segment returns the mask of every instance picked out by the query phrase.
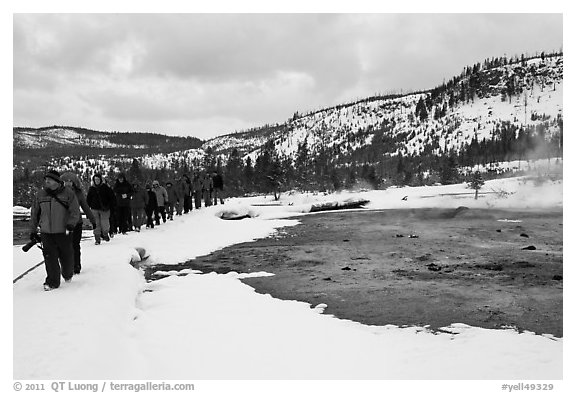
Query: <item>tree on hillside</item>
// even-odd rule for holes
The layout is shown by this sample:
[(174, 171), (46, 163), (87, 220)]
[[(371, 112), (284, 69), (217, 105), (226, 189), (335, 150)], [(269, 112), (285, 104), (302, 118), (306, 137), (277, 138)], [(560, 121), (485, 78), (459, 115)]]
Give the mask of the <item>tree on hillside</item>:
[(351, 189), (355, 187), (357, 182), (356, 166), (354, 162), (348, 169), (345, 185), (346, 188)]
[(484, 180), (481, 175), (479, 171), (476, 171), (472, 177), (472, 178), (468, 183), (468, 187), (475, 190), (475, 200), (478, 199), (478, 193), (481, 188), (484, 184)]
[(426, 107), (426, 103), (422, 97), (420, 97), (415, 109), (415, 116), (421, 121), (425, 121), (428, 117), (428, 111)]
[(506, 91), (509, 101), (510, 104), (511, 102), (512, 97), (515, 93), (516, 87), (514, 75), (510, 75), (510, 76), (506, 84)]
[(214, 152), (212, 147), (208, 147), (205, 152), (206, 154), (204, 157), (202, 165), (205, 170), (211, 172), (215, 170), (216, 168), (216, 159), (214, 155)]
[(309, 153), (308, 148), (307, 141), (306, 139), (301, 143), (299, 143), (296, 155), (295, 163), (295, 172), (296, 182), (297, 186), (303, 189), (307, 190), (309, 183), (309, 169), (310, 165), (309, 160)]
[(274, 146), (273, 140), (269, 140), (264, 146), (261, 153), (257, 158), (254, 168), (256, 185), (259, 191), (265, 193), (273, 193), (275, 200), (279, 200), (282, 185), (285, 183), (285, 179), (283, 169), (281, 163)]
[(140, 164), (138, 160), (134, 158), (130, 167), (128, 171), (128, 178), (135, 182), (141, 182), (143, 179), (142, 173), (140, 168)]
[(455, 155), (451, 151), (448, 156), (441, 157), (440, 171), (439, 176), (440, 174), (440, 182), (444, 185), (457, 183), (459, 177), (457, 163)]
[(252, 160), (250, 157), (247, 157), (243, 172), (243, 181), (245, 186), (245, 190), (248, 191), (253, 191), (254, 189), (254, 170)]
[(229, 155), (224, 171), (225, 175), (227, 192), (233, 194), (238, 194), (243, 191), (245, 191), (242, 186), (243, 182), (244, 173), (244, 164), (237, 149), (235, 147)]

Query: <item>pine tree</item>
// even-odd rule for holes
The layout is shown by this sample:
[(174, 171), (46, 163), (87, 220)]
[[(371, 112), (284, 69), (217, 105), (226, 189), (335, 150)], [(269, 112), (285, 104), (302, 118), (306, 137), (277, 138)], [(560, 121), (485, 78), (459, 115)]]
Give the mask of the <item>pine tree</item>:
[(142, 174), (139, 161), (135, 158), (132, 161), (131, 167), (128, 171), (128, 175), (130, 179), (135, 182), (140, 182), (142, 179)]
[(426, 104), (423, 98), (421, 96), (415, 108), (415, 116), (421, 121), (425, 121), (428, 117), (428, 111), (426, 108)]
[(458, 172), (456, 159), (455, 155), (451, 153), (446, 157), (441, 160), (440, 175), (440, 182), (444, 185), (457, 183), (458, 179)]
[(469, 188), (474, 189), (475, 191), (475, 200), (478, 199), (478, 193), (481, 188), (484, 184), (484, 180), (482, 176), (479, 171), (476, 171), (473, 176), (471, 180), (468, 183)]
[(254, 167), (256, 188), (261, 192), (266, 193), (273, 193), (275, 200), (279, 200), (281, 189), (285, 182), (284, 174), (280, 158), (276, 152), (273, 140), (269, 140), (263, 147), (260, 154), (257, 158)]
[(244, 166), (243, 162), (237, 149), (235, 147), (231, 152), (228, 158), (224, 171), (226, 180), (227, 188), (233, 193), (240, 193), (242, 189)]
[(245, 167), (244, 165), (243, 178), (243, 182), (245, 186), (245, 190), (249, 191), (253, 191), (254, 189), (254, 170), (251, 157), (247, 157)]
[(514, 75), (511, 75), (508, 80), (506, 84), (506, 92), (507, 94), (509, 99), (509, 103), (511, 103), (512, 96), (515, 94), (515, 88), (516, 90), (515, 84)]
[(308, 189), (309, 179), (309, 155), (307, 143), (306, 138), (303, 142), (298, 145), (298, 149), (296, 155), (295, 165), (296, 177), (296, 181), (298, 186), (304, 189)]

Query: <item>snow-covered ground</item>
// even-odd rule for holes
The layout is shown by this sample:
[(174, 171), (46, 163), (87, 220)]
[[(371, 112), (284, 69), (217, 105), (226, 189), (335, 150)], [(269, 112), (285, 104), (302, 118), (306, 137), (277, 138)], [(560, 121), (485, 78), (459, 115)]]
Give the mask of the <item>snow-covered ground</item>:
[[(559, 181), (537, 185), (521, 177), (486, 182), (479, 199), (474, 201), (473, 192), (465, 184), (431, 187), (405, 188), (337, 194), (283, 194), (279, 204), (270, 197), (233, 198), (225, 204), (195, 211), (155, 228), (117, 236), (111, 242), (96, 246), (91, 238), (82, 242), (82, 273), (56, 290), (44, 293), (42, 286), (45, 275), (43, 266), (34, 269), (13, 285), (13, 378), (17, 380), (297, 380), (442, 380), (483, 380), (465, 385), (467, 391), (502, 391), (501, 384), (490, 380), (509, 382), (544, 381), (555, 384), (555, 391), (561, 391), (563, 374), (563, 338), (504, 330), (492, 330), (464, 325), (457, 320), (448, 329), (454, 334), (434, 334), (423, 327), (369, 326), (323, 314), (324, 305), (280, 300), (258, 293), (242, 282), (243, 275), (234, 272), (223, 275), (190, 271), (186, 275), (168, 271), (163, 279), (147, 283), (141, 270), (134, 269), (129, 262), (140, 258), (136, 248), (144, 248), (147, 258), (142, 264), (176, 264), (230, 245), (270, 236), (282, 236), (282, 228), (298, 224), (298, 216), (308, 213), (313, 203), (368, 199), (367, 209), (435, 207), (545, 208), (563, 206), (563, 183)], [(13, 246), (13, 278), (42, 261), (41, 251), (35, 247), (27, 253)], [(222, 212), (253, 216), (243, 220), (220, 220)], [(433, 384), (417, 386), (431, 390), (439, 386)], [(443, 391), (462, 385), (441, 385)], [(368, 383), (363, 392), (374, 386)]]

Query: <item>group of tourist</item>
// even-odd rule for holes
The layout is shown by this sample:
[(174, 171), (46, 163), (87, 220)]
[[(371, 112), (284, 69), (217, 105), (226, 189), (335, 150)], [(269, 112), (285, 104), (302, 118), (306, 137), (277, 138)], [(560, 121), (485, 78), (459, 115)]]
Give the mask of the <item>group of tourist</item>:
[(50, 170), (44, 176), (44, 186), (38, 193), (31, 210), (30, 231), (30, 239), (36, 238), (39, 228), (47, 276), (43, 287), (47, 291), (60, 287), (60, 276), (66, 281), (71, 281), (73, 274), (79, 274), (81, 270), (81, 257), (80, 244), (83, 222), (80, 212), (82, 210), (92, 225), (96, 245), (100, 245), (102, 240), (109, 241), (118, 233), (125, 234), (130, 231), (140, 232), (142, 226), (152, 228), (174, 218), (174, 214), (181, 215), (202, 207), (202, 202), (206, 207), (223, 203), (223, 177), (217, 172), (201, 174), (195, 171), (192, 178), (185, 174), (173, 181), (167, 181), (163, 186), (158, 180), (148, 181), (143, 185), (137, 182), (130, 183), (124, 174), (120, 173), (113, 183), (111, 178), (104, 179), (99, 173), (92, 176), (92, 184), (85, 196), (80, 180), (74, 172), (66, 172), (61, 175), (56, 170)]

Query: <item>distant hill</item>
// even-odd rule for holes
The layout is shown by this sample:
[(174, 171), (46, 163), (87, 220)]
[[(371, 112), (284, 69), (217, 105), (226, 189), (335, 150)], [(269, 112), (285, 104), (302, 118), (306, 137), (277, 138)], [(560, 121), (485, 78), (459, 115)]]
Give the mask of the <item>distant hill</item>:
[(199, 148), (204, 142), (197, 138), (189, 137), (169, 136), (151, 133), (127, 133), (98, 131), (76, 127), (58, 126), (39, 128), (27, 128), (17, 127), (13, 128), (13, 146), (16, 162), (31, 156), (37, 159), (43, 159), (47, 160), (55, 156), (92, 156), (97, 155), (120, 156), (130, 156), (157, 153), (170, 153), (183, 150)]

